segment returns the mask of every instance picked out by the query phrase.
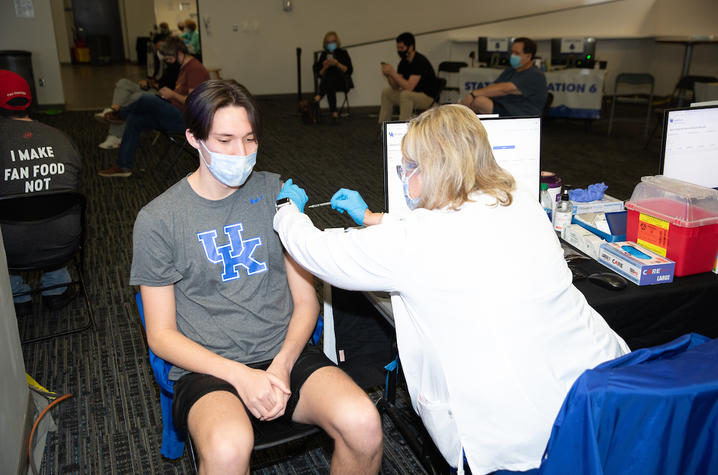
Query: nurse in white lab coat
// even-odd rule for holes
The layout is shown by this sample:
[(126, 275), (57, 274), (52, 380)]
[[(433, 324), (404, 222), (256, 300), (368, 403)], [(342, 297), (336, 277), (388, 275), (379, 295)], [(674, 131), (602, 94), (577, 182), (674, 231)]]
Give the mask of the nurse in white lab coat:
[(502, 469), (525, 470), (538, 467), (556, 415), (572, 383), (585, 370), (629, 352), (627, 345), (588, 304), (573, 284), (559, 241), (536, 198), (516, 188), (514, 178), (496, 164), (484, 128), (468, 107), (448, 105), (428, 110), (411, 121), (402, 145), (403, 160), (400, 173), (411, 213), (402, 220), (369, 211), (358, 193), (342, 189), (332, 198), (332, 207), (346, 213), (367, 228), (343, 233), (321, 232), (302, 211), (307, 198), (303, 190), (288, 180), (278, 198), (290, 198), (276, 213), (273, 224), (289, 254), (302, 266), (332, 285), (351, 290), (381, 290), (391, 292), (399, 352), (413, 406), (448, 463), (463, 472), (463, 453), (474, 475)]

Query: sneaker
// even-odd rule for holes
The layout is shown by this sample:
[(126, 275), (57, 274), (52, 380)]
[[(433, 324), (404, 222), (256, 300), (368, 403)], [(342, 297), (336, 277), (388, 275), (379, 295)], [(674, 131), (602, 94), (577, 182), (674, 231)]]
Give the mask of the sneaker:
[(119, 111), (111, 110), (105, 113), (102, 117), (103, 121), (110, 124), (121, 124), (126, 121), (121, 117)]
[(105, 177), (119, 177), (126, 178), (132, 175), (131, 171), (115, 165), (105, 170), (102, 170), (98, 172), (99, 175)]
[(102, 112), (96, 113), (95, 112), (94, 116), (95, 120), (105, 123), (104, 116), (105, 114), (114, 110), (110, 108), (106, 108), (101, 111)]
[(100, 143), (98, 146), (99, 148), (108, 150), (120, 148), (119, 147), (122, 139), (113, 135), (108, 135), (104, 142)]
[(51, 295), (43, 296), (42, 299), (44, 306), (51, 310), (58, 310), (65, 307), (74, 300), (77, 294), (73, 286), (68, 286), (65, 291), (61, 294), (57, 295)]

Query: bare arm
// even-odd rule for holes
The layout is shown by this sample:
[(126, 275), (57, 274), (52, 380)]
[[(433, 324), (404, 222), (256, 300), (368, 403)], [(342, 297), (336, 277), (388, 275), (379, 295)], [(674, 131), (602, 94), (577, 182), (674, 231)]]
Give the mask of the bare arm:
[(289, 394), (289, 387), (275, 376), (259, 370), (252, 369), (242, 364), (222, 357), (184, 336), (177, 330), (174, 285), (160, 287), (140, 286), (146, 322), (146, 331), (149, 345), (155, 354), (169, 362), (188, 371), (212, 375), (228, 382), (233, 385), (248, 408), (257, 418), (273, 417), (283, 406), (279, 408), (275, 389), (280, 386), (285, 393)]
[[(319, 311), (319, 307), (313, 283), (313, 276), (301, 267), (285, 252), (285, 264), (289, 286), (293, 302), (293, 311), (286, 337), (281, 349), (266, 371), (275, 375), (289, 386), (291, 371), (297, 359), (307, 344), (316, 324)], [(269, 420), (282, 415), (289, 395), (278, 390), (275, 397), (283, 399), (283, 406), (281, 411)]]

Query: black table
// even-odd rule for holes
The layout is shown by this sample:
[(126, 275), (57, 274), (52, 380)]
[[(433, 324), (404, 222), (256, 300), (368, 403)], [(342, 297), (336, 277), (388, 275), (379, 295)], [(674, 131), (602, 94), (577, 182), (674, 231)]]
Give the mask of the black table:
[[(591, 306), (600, 313), (612, 329), (622, 337), (632, 350), (666, 343), (683, 334), (693, 332), (712, 338), (718, 338), (718, 275), (711, 273), (705, 273), (675, 278), (672, 283), (643, 286), (638, 286), (630, 282), (624, 290), (616, 291), (602, 288), (585, 279), (575, 281), (574, 285), (582, 292)], [(576, 268), (587, 274), (610, 271), (605, 266), (593, 260), (586, 260), (572, 263)]]

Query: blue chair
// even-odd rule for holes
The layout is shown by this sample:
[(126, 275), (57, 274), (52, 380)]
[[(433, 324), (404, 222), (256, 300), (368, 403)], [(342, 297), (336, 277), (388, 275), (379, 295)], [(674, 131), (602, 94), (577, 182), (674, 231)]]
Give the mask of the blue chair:
[[(148, 347), (150, 364), (157, 382), (160, 388), (160, 399), (163, 427), (161, 450), (161, 454), (168, 459), (177, 459), (183, 455), (185, 442), (189, 442), (189, 451), (196, 470), (198, 466), (193, 445), (190, 436), (174, 427), (172, 413), (173, 386), (175, 382), (169, 379), (169, 373), (172, 365), (158, 356)], [(277, 446), (307, 437), (320, 432), (320, 428), (316, 426), (291, 422), (287, 422), (282, 419), (278, 419), (254, 427), (255, 451)], [(318, 344), (323, 328), (323, 320), (320, 315), (311, 340), (314, 345)], [(138, 291), (135, 297), (143, 328), (145, 328), (145, 320), (141, 295)]]
[(718, 473), (718, 342), (696, 334), (686, 334), (664, 345), (638, 350), (584, 372), (573, 385), (556, 418), (539, 473), (544, 474), (564, 473), (597, 474), (701, 474)]

